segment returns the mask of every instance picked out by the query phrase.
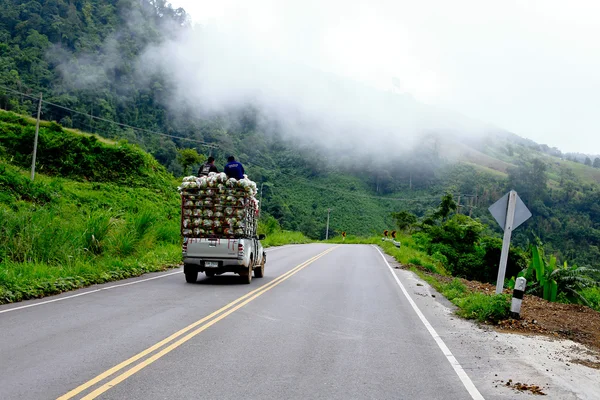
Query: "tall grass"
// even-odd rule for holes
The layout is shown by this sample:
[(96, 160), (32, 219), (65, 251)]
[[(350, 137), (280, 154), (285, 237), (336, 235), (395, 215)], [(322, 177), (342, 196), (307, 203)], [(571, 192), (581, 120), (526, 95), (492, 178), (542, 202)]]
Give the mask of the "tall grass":
[(260, 220), (258, 227), (258, 234), (266, 234), (266, 239), (261, 241), (262, 245), (265, 247), (279, 246), (289, 244), (305, 244), (313, 241), (300, 232), (288, 231), (282, 230), (277, 220), (271, 216), (268, 217)]
[(110, 214), (104, 211), (96, 211), (89, 216), (87, 222), (85, 231), (83, 235), (83, 242), (84, 248), (94, 254), (102, 254), (103, 246), (104, 241), (108, 235), (113, 224), (113, 220)]
[(144, 209), (133, 216), (133, 226), (135, 234), (138, 238), (143, 238), (146, 234), (152, 227), (157, 220), (156, 216), (150, 209)]
[[(95, 283), (137, 275), (145, 272), (164, 269), (165, 265), (179, 262), (181, 257), (180, 236), (178, 224), (179, 200), (174, 184), (171, 191), (164, 192), (145, 188), (130, 188), (114, 184), (82, 183), (37, 175), (35, 184), (24, 184), (26, 174), (7, 164), (0, 171), (0, 191), (10, 195), (0, 197), (0, 303), (15, 301), (57, 293)], [(45, 200), (38, 202), (27, 196), (27, 190), (32, 187), (38, 198)]]
[(269, 235), (261, 242), (264, 247), (268, 247), (285, 245), (290, 244), (302, 244), (311, 243), (312, 241), (301, 233), (299, 232), (283, 231), (279, 231)]

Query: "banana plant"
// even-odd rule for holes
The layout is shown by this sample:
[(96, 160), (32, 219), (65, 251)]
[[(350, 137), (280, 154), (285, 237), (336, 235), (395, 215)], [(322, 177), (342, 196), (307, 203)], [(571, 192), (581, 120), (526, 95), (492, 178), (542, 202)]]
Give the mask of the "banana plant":
[(542, 297), (546, 300), (554, 302), (557, 298), (558, 292), (558, 284), (554, 277), (553, 272), (557, 269), (556, 264), (556, 257), (551, 256), (549, 262), (546, 262), (543, 250), (537, 246), (531, 246), (532, 256), (526, 275), (531, 279), (534, 278), (542, 292)]
[(569, 266), (566, 261), (561, 265), (557, 265), (557, 261), (556, 257), (552, 256), (547, 261), (542, 247), (531, 245), (531, 252), (532, 257), (527, 269), (524, 271), (524, 275), (530, 284), (528, 286), (528, 292), (539, 296), (549, 301), (557, 301), (559, 290), (564, 298), (572, 302), (576, 302), (589, 305), (588, 301), (580, 294), (581, 290), (590, 287), (598, 286), (600, 281), (597, 270), (584, 267), (579, 267), (575, 265)]
[(599, 281), (592, 276), (597, 275), (597, 270), (584, 267), (579, 267), (575, 265), (569, 266), (566, 261), (565, 261), (562, 267), (558, 267), (552, 271), (551, 277), (558, 282), (559, 289), (568, 298), (572, 301), (575, 301), (590, 306), (588, 300), (579, 293), (586, 288), (598, 286)]

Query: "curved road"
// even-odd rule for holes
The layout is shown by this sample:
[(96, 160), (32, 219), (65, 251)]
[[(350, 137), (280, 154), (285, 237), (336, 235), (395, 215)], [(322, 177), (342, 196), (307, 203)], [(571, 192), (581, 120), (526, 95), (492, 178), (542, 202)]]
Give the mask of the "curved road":
[(0, 399), (54, 399), (58, 398), (149, 399), (483, 399), (459, 361), (458, 353), (468, 355), (468, 348), (448, 348), (435, 327), (439, 322), (426, 317), (376, 247), (363, 245), (338, 246), (314, 244), (268, 249), (266, 276), (247, 285), (238, 284), (236, 276), (229, 275), (208, 279), (201, 274), (197, 284), (186, 284), (180, 270), (90, 288), (45, 299), (0, 307)]

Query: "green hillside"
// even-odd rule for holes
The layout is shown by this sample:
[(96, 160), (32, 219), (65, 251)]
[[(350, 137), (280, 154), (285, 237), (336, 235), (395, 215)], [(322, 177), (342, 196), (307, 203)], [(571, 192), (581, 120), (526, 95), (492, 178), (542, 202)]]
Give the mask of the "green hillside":
[(169, 265), (180, 262), (179, 203), (175, 179), (149, 155), (132, 145), (102, 143), (92, 136), (63, 131), (55, 124), (44, 124), (40, 131), (40, 172), (33, 183), (26, 168), (31, 162), (31, 125), (16, 115), (2, 112), (0, 120), (0, 303), (16, 301), (64, 291), (92, 284), (139, 275), (145, 272), (163, 270)]
[[(168, 107), (176, 86), (167, 74), (154, 73), (141, 79), (137, 67), (144, 50), (190, 28), (185, 12), (166, 3), (147, 0), (28, 1), (0, 0), (0, 49), (0, 107), (22, 115), (36, 115), (38, 93), (44, 93), (43, 118), (54, 122), (44, 124), (40, 140), (38, 171), (56, 181), (68, 180), (89, 188), (112, 188), (119, 193), (135, 188), (171, 199), (174, 177), (184, 175), (180, 149), (194, 149), (206, 156), (212, 152), (221, 167), (226, 156), (234, 153), (246, 166), (251, 178), (263, 185), (263, 210), (265, 217), (273, 216), (284, 229), (302, 231), (314, 239), (324, 239), (327, 209), (331, 208), (331, 233), (366, 235), (394, 227), (390, 212), (408, 211), (426, 219), (447, 191), (459, 202), (459, 212), (481, 219), (489, 233), (499, 236), (500, 231), (486, 209), (509, 189), (516, 189), (535, 216), (515, 233), (515, 243), (523, 247), (540, 239), (554, 255), (580, 265), (597, 266), (600, 255), (600, 169), (569, 160), (560, 151), (505, 132), (484, 132), (477, 138), (460, 137), (460, 133), (430, 132), (415, 149), (392, 145), (367, 150), (351, 140), (339, 144), (337, 149), (324, 149), (318, 144), (285, 134), (277, 123), (263, 124), (269, 113), (250, 103), (216, 113), (202, 113), (195, 104), (184, 104), (176, 110)], [(2, 158), (23, 170), (29, 168), (33, 130), (32, 118), (2, 113)], [(7, 195), (2, 191), (3, 202), (28, 201), (27, 194)], [(406, 97), (399, 104), (427, 108)], [(57, 205), (65, 197), (61, 194), (47, 204)], [(371, 93), (394, 101), (394, 94)], [(121, 210), (120, 202), (116, 200), (109, 208)], [(105, 191), (100, 197), (111, 198), (111, 189)], [(307, 132), (314, 124), (307, 121)], [(157, 208), (159, 201), (148, 205)], [(405, 110), (398, 108), (400, 118)]]

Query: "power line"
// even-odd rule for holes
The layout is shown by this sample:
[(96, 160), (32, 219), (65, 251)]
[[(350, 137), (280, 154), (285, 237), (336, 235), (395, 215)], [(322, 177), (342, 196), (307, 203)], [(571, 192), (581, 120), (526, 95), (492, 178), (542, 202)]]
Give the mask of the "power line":
[[(142, 132), (176, 139), (193, 142), (209, 148), (218, 148), (217, 145), (195, 139), (194, 139), (172, 135), (137, 127), (114, 121), (69, 108), (64, 106), (43, 100), (42, 103), (62, 109), (100, 121), (113, 124), (121, 127), (128, 128)], [(17, 94), (33, 99), (38, 100), (37, 97), (12, 89), (3, 85), (0, 85), (1, 89)]]

